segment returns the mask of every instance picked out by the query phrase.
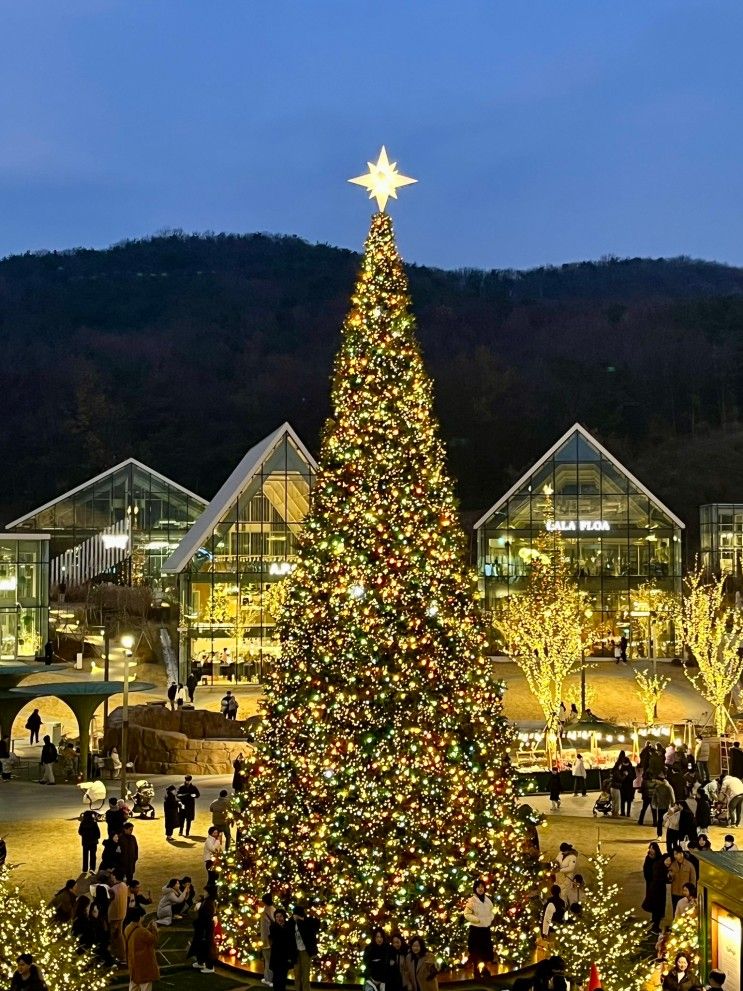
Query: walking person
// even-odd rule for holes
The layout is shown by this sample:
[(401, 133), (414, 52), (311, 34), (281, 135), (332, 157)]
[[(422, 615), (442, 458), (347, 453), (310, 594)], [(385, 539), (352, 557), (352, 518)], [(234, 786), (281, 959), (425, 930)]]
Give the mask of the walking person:
[(58, 752), (56, 746), (52, 743), (49, 734), (43, 738), (43, 743), (40, 760), (42, 771), (42, 776), (39, 783), (53, 785), (55, 784), (54, 769), (54, 765), (58, 758)]
[(200, 797), (200, 793), (197, 787), (193, 783), (192, 775), (186, 775), (183, 783), (178, 789), (176, 794), (179, 804), (179, 835), (189, 835), (192, 823), (195, 819), (195, 800)]
[(410, 940), (410, 949), (407, 959), (407, 987), (412, 991), (438, 991), (438, 967), (432, 953), (427, 950), (424, 940), (416, 936)]
[(209, 808), (212, 815), (212, 823), (219, 828), (224, 836), (224, 851), (229, 850), (231, 838), (229, 812), (230, 800), (228, 790), (222, 789), (219, 793), (219, 797), (212, 802)]
[(666, 813), (669, 807), (674, 804), (674, 794), (663, 773), (657, 777), (656, 783), (651, 796), (651, 807), (655, 809), (655, 818), (657, 837), (662, 836), (663, 828), (663, 821)]
[(133, 831), (133, 823), (126, 822), (119, 838), (120, 860), (121, 868), (127, 882), (131, 882), (136, 873), (136, 867), (138, 859), (138, 843)]
[(318, 955), (318, 948), (317, 937), (319, 930), (319, 923), (316, 918), (307, 916), (304, 906), (297, 905), (293, 907), (292, 917), (288, 924), (290, 929), (293, 933), (297, 949), (294, 971), (296, 991), (310, 991), (310, 959)]
[(286, 984), (289, 970), (293, 967), (297, 957), (297, 947), (293, 932), (288, 925), (286, 914), (283, 909), (277, 908), (274, 914), (274, 919), (270, 926), (270, 941), (271, 945), (270, 962), (270, 969), (272, 973), (273, 991), (286, 991)]
[(651, 914), (651, 933), (660, 934), (661, 924), (666, 912), (669, 859), (664, 857), (658, 843), (654, 841), (649, 844), (648, 849), (643, 865), (643, 875), (645, 882), (645, 897), (642, 903), (642, 910)]
[(173, 832), (179, 827), (180, 821), (180, 804), (177, 797), (175, 785), (169, 785), (166, 790), (163, 803), (164, 823), (166, 839), (168, 840), (172, 839)]
[(212, 885), (216, 885), (218, 873), (218, 863), (221, 858), (223, 851), (220, 827), (215, 826), (210, 827), (204, 844), (203, 855), (205, 867), (207, 875), (207, 886)]
[(186, 686), (189, 703), (193, 705), (195, 692), (198, 685), (198, 679), (193, 671), (187, 676)]
[(465, 904), (464, 913), (465, 921), (469, 924), (468, 935), (468, 957), (473, 969), (473, 974), (475, 979), (490, 975), (488, 964), (492, 963), (494, 958), (491, 927), (495, 916), (493, 903), (486, 893), (486, 887), (483, 879), (479, 879), (474, 882), (473, 893)]
[(551, 805), (551, 811), (559, 811), (561, 790), (560, 773), (558, 768), (555, 765), (550, 772), (548, 784), (549, 788), (549, 794)]
[(587, 793), (587, 773), (583, 756), (577, 752), (576, 758), (572, 766), (573, 788), (573, 797), (577, 796), (579, 789), (584, 798)]
[(175, 704), (176, 696), (178, 689), (177, 683), (174, 680), (169, 686), (167, 690), (167, 696), (169, 703), (171, 711), (175, 710)]
[(89, 870), (94, 871), (96, 867), (97, 848), (101, 835), (100, 829), (94, 811), (86, 810), (82, 814), (78, 832), (81, 839), (82, 853), (82, 871), (86, 872)]
[(152, 991), (153, 983), (159, 980), (160, 972), (157, 960), (157, 926), (153, 919), (147, 927), (141, 923), (146, 911), (138, 905), (132, 912), (132, 920), (127, 926), (124, 934), (129, 976), (129, 991)]
[(208, 884), (204, 890), (204, 896), (199, 907), (194, 925), (194, 936), (187, 956), (195, 956), (195, 961), (192, 966), (204, 973), (214, 973), (214, 966), (218, 958), (218, 949), (215, 936), (217, 919), (216, 887), (212, 884)]
[(27, 720), (25, 726), (30, 732), (30, 737), (29, 744), (31, 745), (39, 743), (39, 734), (42, 723), (42, 720), (38, 708), (35, 708)]
[(268, 987), (273, 987), (273, 976), (270, 964), (271, 950), (271, 942), (270, 929), (274, 919), (274, 912), (273, 899), (272, 894), (268, 893), (263, 896), (262, 902), (263, 906), (260, 916), (260, 934), (261, 948), (264, 964), (263, 977), (261, 983)]
[(644, 821), (647, 810), (650, 809), (652, 817), (652, 824), (656, 827), (656, 810), (652, 805), (652, 795), (656, 785), (656, 781), (650, 776), (647, 770), (643, 774), (640, 790), (640, 795), (642, 804), (638, 820), (638, 825), (644, 825)]

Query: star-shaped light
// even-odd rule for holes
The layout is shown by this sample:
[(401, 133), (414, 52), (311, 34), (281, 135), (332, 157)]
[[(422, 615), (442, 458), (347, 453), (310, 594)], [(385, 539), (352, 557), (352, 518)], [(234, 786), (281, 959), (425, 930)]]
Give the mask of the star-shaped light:
[(417, 180), (400, 174), (396, 167), (397, 163), (389, 161), (385, 147), (383, 145), (377, 163), (368, 162), (369, 173), (364, 175), (350, 179), (347, 181), (364, 187), (369, 190), (369, 198), (376, 198), (379, 210), (384, 211), (388, 198), (397, 198), (397, 188), (417, 182)]

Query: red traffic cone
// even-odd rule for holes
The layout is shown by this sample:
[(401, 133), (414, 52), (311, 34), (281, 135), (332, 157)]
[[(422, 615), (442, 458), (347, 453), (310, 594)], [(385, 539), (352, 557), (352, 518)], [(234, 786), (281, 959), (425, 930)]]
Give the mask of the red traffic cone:
[(601, 987), (601, 981), (598, 970), (597, 965), (592, 962), (587, 991), (600, 991)]

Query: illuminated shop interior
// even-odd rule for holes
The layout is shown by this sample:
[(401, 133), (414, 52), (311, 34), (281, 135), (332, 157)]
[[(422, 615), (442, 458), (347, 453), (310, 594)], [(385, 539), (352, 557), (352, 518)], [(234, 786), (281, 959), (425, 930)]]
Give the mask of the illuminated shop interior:
[(700, 542), (702, 567), (711, 575), (731, 576), (737, 579), (743, 579), (743, 503), (714, 503), (700, 506)]
[(261, 682), (279, 650), (274, 623), (281, 604), (282, 581), (294, 566), (300, 529), (308, 512), (317, 464), (290, 425), (286, 423), (249, 450), (163, 568), (177, 583), (180, 608), (179, 645), (179, 668), (182, 680), (191, 671), (207, 681)]
[(41, 654), (48, 635), (48, 582), (49, 538), (43, 534), (28, 534), (0, 533), (0, 659), (13, 660), (20, 658), (32, 658)]
[[(537, 536), (547, 530), (559, 530), (577, 584), (585, 592), (586, 608), (594, 627), (593, 654), (610, 654), (613, 640), (627, 635), (632, 657), (667, 656), (672, 650), (672, 631), (667, 617), (671, 601), (681, 594), (682, 557), (680, 536), (685, 525), (578, 423), (574, 425), (476, 524), (478, 544), (478, 572), (485, 608), (494, 615), (507, 596), (518, 594), (526, 582)], [(550, 513), (544, 486), (551, 492), (553, 518)]]

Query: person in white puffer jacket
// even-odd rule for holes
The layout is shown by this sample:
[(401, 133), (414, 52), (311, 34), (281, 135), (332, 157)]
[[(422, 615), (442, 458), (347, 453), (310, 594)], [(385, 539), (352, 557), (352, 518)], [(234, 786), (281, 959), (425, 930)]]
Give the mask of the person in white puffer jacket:
[(564, 842), (560, 846), (558, 854), (555, 861), (556, 881), (561, 890), (561, 895), (568, 907), (579, 901), (579, 887), (575, 881), (578, 857), (578, 852), (568, 843)]
[(492, 901), (486, 894), (486, 887), (483, 880), (477, 879), (473, 886), (473, 894), (465, 904), (464, 913), (465, 921), (469, 924), (468, 941), (469, 961), (473, 967), (475, 977), (482, 976), (489, 976), (488, 964), (494, 960), (491, 927), (494, 917), (494, 910)]

